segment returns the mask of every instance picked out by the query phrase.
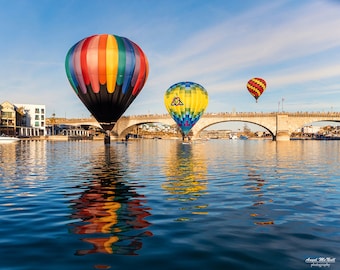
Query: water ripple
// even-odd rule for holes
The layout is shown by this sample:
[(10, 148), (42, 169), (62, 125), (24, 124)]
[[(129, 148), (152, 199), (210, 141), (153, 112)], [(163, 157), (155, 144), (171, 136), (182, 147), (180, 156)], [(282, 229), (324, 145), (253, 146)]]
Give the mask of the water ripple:
[(135, 269), (142, 266), (146, 269), (291, 269), (303, 269), (311, 266), (305, 263), (306, 258), (330, 257), (339, 258), (340, 182), (339, 161), (339, 142), (335, 141), (329, 143), (315, 142), (228, 141), (218, 140), (188, 145), (166, 140), (143, 140), (119, 144), (112, 143), (110, 147), (106, 147), (100, 142), (67, 142), (23, 141), (17, 144), (0, 147), (0, 203), (1, 219), (0, 234), (1, 253), (5, 260), (1, 260), (0, 269), (123, 269)]

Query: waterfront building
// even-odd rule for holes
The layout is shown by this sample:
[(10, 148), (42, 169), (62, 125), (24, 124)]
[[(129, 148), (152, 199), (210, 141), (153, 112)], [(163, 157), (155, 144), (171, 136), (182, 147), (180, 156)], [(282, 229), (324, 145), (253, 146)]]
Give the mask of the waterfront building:
[(2, 134), (10, 136), (15, 136), (17, 131), (17, 127), (19, 122), (19, 126), (23, 118), (23, 112), (19, 110), (11, 103), (7, 101), (6, 101), (0, 104), (0, 132), (1, 136)]
[(19, 110), (23, 111), (25, 116), (24, 117), (22, 125), (20, 129), (19, 130), (19, 135), (22, 136), (45, 136), (46, 134), (45, 121), (45, 116), (46, 110), (45, 105), (27, 104), (15, 104), (15, 105)]
[(311, 126), (305, 126), (302, 128), (302, 132), (305, 134), (316, 134), (320, 131), (321, 127), (319, 126), (315, 126), (309, 125)]
[(0, 133), (12, 136), (30, 137), (35, 136), (42, 136), (46, 135), (45, 122), (45, 105), (23, 104), (13, 104), (7, 101), (0, 104)]

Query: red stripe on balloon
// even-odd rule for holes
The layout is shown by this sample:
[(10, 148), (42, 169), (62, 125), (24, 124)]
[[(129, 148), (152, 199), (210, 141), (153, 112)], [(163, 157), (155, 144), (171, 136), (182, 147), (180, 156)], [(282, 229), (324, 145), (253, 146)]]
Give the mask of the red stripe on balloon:
[(136, 83), (140, 69), (141, 63), (140, 51), (138, 49), (136, 44), (131, 41), (132, 46), (133, 46), (135, 58), (135, 63), (134, 72), (131, 81), (131, 87), (134, 87)]
[(260, 78), (255, 78), (256, 80), (262, 82), (266, 88), (266, 84), (265, 80), (264, 80)]
[(263, 85), (258, 84), (256, 81), (252, 80), (248, 82), (249, 85), (255, 88), (262, 93), (264, 90), (265, 89), (261, 86)]
[(82, 93), (86, 94), (87, 93), (87, 89), (84, 82), (83, 77), (81, 66), (81, 52), (84, 41), (83, 39), (82, 41), (78, 42), (74, 51), (73, 60), (72, 60), (76, 76), (76, 78), (79, 84), (80, 90), (81, 88)]
[(82, 46), (80, 58), (81, 64), (82, 73), (84, 82), (86, 86), (90, 85), (89, 71), (88, 70), (87, 63), (87, 59), (86, 59), (88, 47), (89, 43), (92, 38), (93, 37), (88, 37), (90, 38), (85, 39), (83, 46)]
[(140, 72), (138, 76), (137, 80), (132, 92), (132, 95), (138, 95), (138, 94), (141, 90), (144, 84), (146, 79), (145, 74), (146, 76), (146, 69), (147, 69), (146, 65), (147, 63), (146, 58), (143, 52), (137, 44), (135, 44), (137, 49), (140, 56), (140, 63), (141, 61), (140, 68)]
[(100, 89), (98, 73), (98, 57), (99, 35), (95, 35), (90, 41), (88, 47), (87, 54), (87, 58), (86, 56), (87, 62), (88, 74), (90, 79), (90, 83), (93, 91), (95, 93), (99, 93)]

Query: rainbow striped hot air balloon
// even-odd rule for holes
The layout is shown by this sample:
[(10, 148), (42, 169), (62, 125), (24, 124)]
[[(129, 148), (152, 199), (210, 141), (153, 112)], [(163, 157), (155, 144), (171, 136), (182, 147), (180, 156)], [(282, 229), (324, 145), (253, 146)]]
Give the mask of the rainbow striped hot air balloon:
[(266, 87), (266, 82), (264, 79), (260, 78), (253, 78), (249, 80), (247, 84), (247, 88), (250, 94), (255, 98), (256, 102), (257, 102), (258, 99), (262, 94), (265, 91)]
[(192, 82), (180, 82), (171, 86), (166, 92), (164, 98), (165, 107), (166, 107), (169, 113), (174, 120), (182, 131), (183, 136), (187, 136), (192, 128), (198, 121), (204, 112), (208, 104), (208, 94), (206, 90), (200, 85), (196, 83)]
[(117, 121), (137, 96), (143, 87), (147, 79), (149, 68), (147, 58), (139, 46), (127, 38), (114, 35), (104, 34), (99, 34), (88, 37), (78, 42), (68, 51), (65, 63), (66, 73), (69, 81), (75, 92), (87, 108), (100, 124), (104, 130), (108, 131), (112, 129)]

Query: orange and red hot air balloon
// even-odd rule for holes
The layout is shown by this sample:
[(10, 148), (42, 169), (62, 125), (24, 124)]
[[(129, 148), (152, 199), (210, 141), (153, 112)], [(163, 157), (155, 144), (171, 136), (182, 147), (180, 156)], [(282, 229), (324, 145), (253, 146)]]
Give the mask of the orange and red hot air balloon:
[(255, 98), (256, 101), (256, 103), (258, 99), (262, 94), (265, 90), (267, 85), (265, 80), (261, 78), (253, 78), (249, 80), (247, 84), (247, 88), (250, 94)]

